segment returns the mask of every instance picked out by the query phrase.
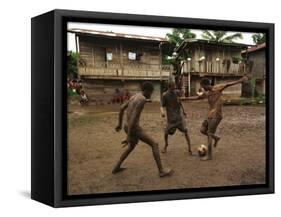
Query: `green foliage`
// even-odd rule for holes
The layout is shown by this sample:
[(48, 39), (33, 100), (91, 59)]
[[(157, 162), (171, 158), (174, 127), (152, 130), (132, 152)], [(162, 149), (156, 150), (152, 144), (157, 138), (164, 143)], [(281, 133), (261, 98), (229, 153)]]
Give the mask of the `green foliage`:
[(167, 40), (171, 43), (176, 44), (174, 45), (179, 46), (185, 39), (196, 38), (196, 34), (192, 33), (190, 29), (178, 28), (174, 28), (172, 31), (172, 33), (167, 33), (166, 36)]
[(256, 94), (255, 95), (256, 83), (256, 79), (254, 76), (250, 81), (251, 88), (252, 90), (252, 95), (251, 93), (252, 97), (253, 98), (254, 98)]
[(262, 33), (256, 33), (252, 35), (252, 38), (255, 44), (261, 44), (265, 42), (266, 42), (266, 34)]
[[(174, 28), (172, 31), (172, 33), (168, 33), (166, 34), (166, 38), (169, 42), (178, 46), (185, 40), (188, 39), (196, 38), (196, 34), (192, 33), (190, 29), (180, 28)], [(180, 61), (186, 58), (187, 54), (185, 52), (175, 58), (174, 57), (170, 57), (166, 55), (164, 55), (162, 59), (162, 63), (163, 65), (166, 64), (173, 65), (174, 68), (177, 73), (177, 75), (180, 71)]]
[(68, 91), (66, 92), (68, 92), (68, 96), (75, 96), (80, 95), (76, 92), (78, 91), (73, 91), (73, 89), (69, 88), (68, 87)]
[(75, 52), (70, 51), (67, 56), (67, 74), (68, 78), (77, 78), (77, 62), (78, 54)]
[(225, 31), (214, 31), (205, 30), (202, 34), (202, 38), (203, 38), (207, 40), (214, 41), (220, 43), (218, 42), (229, 43), (234, 43), (234, 40), (239, 39), (237, 38), (242, 39), (243, 37), (244, 36), (240, 33), (235, 33), (231, 35), (227, 35), (227, 32)]

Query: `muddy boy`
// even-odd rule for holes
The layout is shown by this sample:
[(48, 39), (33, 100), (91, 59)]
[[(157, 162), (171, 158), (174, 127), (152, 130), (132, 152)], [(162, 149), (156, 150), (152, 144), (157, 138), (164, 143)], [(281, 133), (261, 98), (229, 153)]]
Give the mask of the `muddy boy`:
[(126, 131), (127, 137), (124, 143), (127, 143), (126, 150), (122, 153), (120, 158), (115, 166), (112, 171), (113, 174), (117, 173), (125, 169), (121, 167), (121, 165), (138, 144), (139, 140), (143, 142), (151, 147), (153, 156), (159, 171), (159, 176), (162, 177), (172, 174), (172, 170), (168, 168), (164, 168), (161, 161), (160, 156), (158, 144), (143, 130), (139, 123), (140, 117), (146, 102), (148, 102), (154, 90), (153, 86), (151, 82), (144, 82), (142, 85), (142, 92), (138, 93), (133, 96), (126, 102), (122, 105), (119, 114), (119, 120), (116, 128), (115, 129), (118, 133), (122, 129), (122, 125), (123, 117), (125, 110), (127, 110), (127, 121), (124, 127), (125, 133)]
[(198, 96), (190, 97), (187, 98), (190, 100), (195, 100), (207, 98), (208, 100), (209, 108), (208, 113), (206, 118), (203, 122), (201, 128), (201, 133), (207, 136), (208, 151), (207, 154), (202, 160), (208, 160), (212, 159), (212, 146), (216, 147), (220, 139), (220, 137), (216, 135), (215, 136), (216, 130), (221, 121), (223, 117), (222, 112), (222, 103), (221, 99), (222, 93), (228, 87), (242, 83), (248, 80), (248, 76), (245, 76), (240, 79), (236, 81), (227, 83), (225, 84), (221, 84), (213, 86), (210, 81), (210, 80), (206, 78), (202, 78), (200, 84), (204, 90), (203, 92), (199, 93), (198, 92)]

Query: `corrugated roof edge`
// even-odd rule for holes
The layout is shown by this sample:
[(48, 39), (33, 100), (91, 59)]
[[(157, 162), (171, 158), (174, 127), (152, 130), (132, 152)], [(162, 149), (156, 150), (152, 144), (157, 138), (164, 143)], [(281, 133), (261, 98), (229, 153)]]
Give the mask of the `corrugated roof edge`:
[(249, 53), (257, 51), (261, 49), (266, 48), (266, 44), (264, 41), (264, 43), (257, 45), (242, 51), (241, 53), (247, 53), (245, 52)]
[(246, 48), (250, 46), (252, 45), (250, 45), (239, 43), (233, 43), (217, 42), (208, 40), (200, 39), (187, 39), (183, 41), (179, 46), (175, 48), (175, 52), (179, 52), (180, 50), (185, 49), (186, 45), (189, 43), (199, 43), (204, 44), (217, 45), (221, 46), (238, 47)]
[(152, 36), (138, 35), (134, 34), (120, 33), (105, 31), (91, 30), (75, 28), (70, 29), (66, 30), (71, 33), (80, 34), (96, 35), (110, 37), (118, 37), (130, 39), (146, 40), (163, 42), (167, 42), (167, 40), (165, 38)]

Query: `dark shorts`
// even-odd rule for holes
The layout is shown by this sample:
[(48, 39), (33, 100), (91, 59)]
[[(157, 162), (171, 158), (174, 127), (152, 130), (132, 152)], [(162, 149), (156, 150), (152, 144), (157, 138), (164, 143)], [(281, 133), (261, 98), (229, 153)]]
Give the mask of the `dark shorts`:
[(215, 134), (216, 131), (218, 126), (222, 119), (220, 118), (209, 118), (205, 120), (204, 120), (201, 127), (201, 132), (204, 134), (210, 133)]
[(186, 133), (187, 132), (187, 128), (186, 125), (185, 120), (183, 120), (173, 123), (168, 123), (165, 130), (165, 133), (167, 133), (171, 135), (173, 135), (176, 131), (177, 129), (182, 132)]

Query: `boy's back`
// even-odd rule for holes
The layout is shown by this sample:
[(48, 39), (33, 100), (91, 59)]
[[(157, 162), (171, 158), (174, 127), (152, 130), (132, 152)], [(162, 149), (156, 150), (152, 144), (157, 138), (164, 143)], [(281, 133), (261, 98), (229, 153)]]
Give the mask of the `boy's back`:
[[(144, 106), (145, 101), (146, 103), (146, 98), (141, 94), (143, 93), (138, 93), (131, 97), (132, 98), (128, 101), (127, 114), (127, 125), (130, 122), (131, 118), (135, 117), (136, 115), (136, 121), (135, 119), (136, 125), (138, 125), (139, 126), (140, 113), (142, 110)], [(137, 111), (139, 114), (136, 114)]]
[(179, 91), (177, 90), (169, 90), (163, 93), (162, 102), (162, 107), (165, 107), (167, 112), (167, 118), (168, 122), (176, 122), (180, 120), (181, 120), (182, 116), (181, 111), (181, 106), (179, 100)]

